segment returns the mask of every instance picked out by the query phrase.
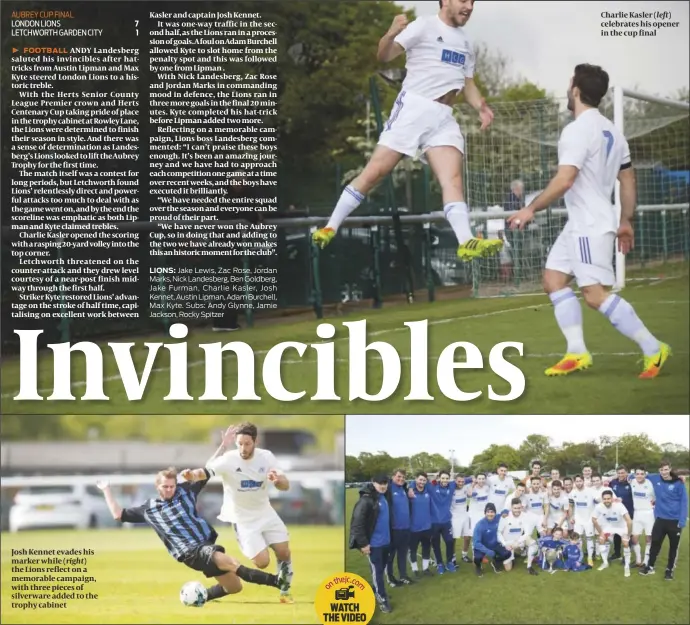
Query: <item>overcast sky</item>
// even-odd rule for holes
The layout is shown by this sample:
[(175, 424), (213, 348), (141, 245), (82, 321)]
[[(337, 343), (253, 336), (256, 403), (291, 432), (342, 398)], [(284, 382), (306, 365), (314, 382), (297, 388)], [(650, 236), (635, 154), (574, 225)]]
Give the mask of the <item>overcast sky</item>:
[(349, 415), (346, 419), (346, 454), (355, 456), (364, 451), (374, 453), (385, 450), (392, 456), (410, 456), (422, 451), (450, 456), (449, 450), (454, 448), (454, 455), (460, 465), (469, 465), (474, 456), (493, 444), (506, 444), (516, 447), (530, 434), (540, 434), (551, 437), (553, 445), (558, 446), (565, 441), (577, 443), (602, 436), (619, 436), (626, 433), (636, 434), (645, 433), (658, 444), (670, 442), (687, 446), (690, 438), (690, 419), (686, 416), (607, 415), (603, 416), (479, 416), (457, 415)]
[[(512, 72), (533, 82), (555, 95), (564, 95), (574, 67), (577, 63), (586, 62), (602, 65), (610, 75), (611, 83), (657, 95), (668, 96), (688, 85), (689, 65), (689, 5), (688, 1), (592, 1), (588, 2), (564, 0), (543, 2), (515, 0), (507, 1), (476, 0), (473, 14), (466, 28), (471, 40), (483, 42), (500, 51), (511, 60)], [(671, 11), (671, 21), (680, 22), (677, 27), (658, 30), (655, 37), (601, 37), (602, 12)], [(437, 0), (401, 1), (397, 4), (415, 9), (418, 16), (433, 14), (439, 10)]]

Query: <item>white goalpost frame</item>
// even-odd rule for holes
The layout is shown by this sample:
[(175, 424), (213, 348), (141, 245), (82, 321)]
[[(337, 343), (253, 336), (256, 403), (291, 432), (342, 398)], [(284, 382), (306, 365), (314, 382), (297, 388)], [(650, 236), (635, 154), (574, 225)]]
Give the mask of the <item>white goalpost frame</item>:
[[(624, 97), (626, 96), (645, 101), (669, 106), (684, 110), (690, 110), (690, 104), (686, 102), (672, 100), (623, 88), (618, 85), (613, 87), (613, 122), (617, 129), (624, 134)], [(615, 257), (615, 290), (621, 290), (625, 285), (625, 255), (620, 252), (616, 246)], [(620, 191), (620, 183), (616, 180), (615, 187), (615, 205), (619, 223), (621, 214)]]

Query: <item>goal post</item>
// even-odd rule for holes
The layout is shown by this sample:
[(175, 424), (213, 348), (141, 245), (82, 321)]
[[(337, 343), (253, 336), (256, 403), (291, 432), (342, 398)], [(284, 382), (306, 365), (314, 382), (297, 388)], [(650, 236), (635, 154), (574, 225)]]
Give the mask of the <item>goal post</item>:
[[(687, 113), (690, 109), (690, 104), (686, 102), (664, 98), (626, 89), (618, 85), (613, 87), (613, 122), (618, 130), (625, 135), (625, 96), (632, 98), (640, 102), (644, 102), (662, 107), (667, 107), (672, 110), (685, 111), (687, 118)], [(626, 256), (616, 249), (615, 254), (616, 288), (621, 289), (625, 286), (626, 278)], [(619, 222), (621, 217), (620, 184), (617, 180), (615, 186), (615, 204)], [(684, 209), (687, 216), (687, 204)], [(685, 136), (687, 140), (687, 127)], [(686, 166), (690, 167), (687, 161)]]

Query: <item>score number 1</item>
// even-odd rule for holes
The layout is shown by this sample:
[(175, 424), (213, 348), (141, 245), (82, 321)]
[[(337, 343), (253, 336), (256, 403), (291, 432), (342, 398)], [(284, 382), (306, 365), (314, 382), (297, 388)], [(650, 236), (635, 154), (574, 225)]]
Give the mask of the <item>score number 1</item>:
[(139, 20), (135, 20), (135, 31), (135, 32), (138, 37), (138, 28), (136, 28), (138, 26), (139, 22)]

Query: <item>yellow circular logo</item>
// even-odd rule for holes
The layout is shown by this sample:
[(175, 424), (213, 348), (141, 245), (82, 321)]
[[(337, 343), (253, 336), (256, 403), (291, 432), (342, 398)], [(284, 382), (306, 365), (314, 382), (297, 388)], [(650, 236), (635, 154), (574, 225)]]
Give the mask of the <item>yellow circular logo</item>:
[(334, 623), (355, 623), (366, 625), (373, 617), (376, 604), (374, 592), (369, 583), (360, 576), (345, 572), (329, 576), (318, 587), (315, 600), (315, 609), (318, 615), (320, 622), (326, 625)]

